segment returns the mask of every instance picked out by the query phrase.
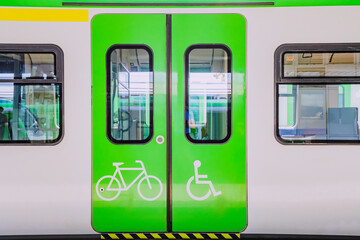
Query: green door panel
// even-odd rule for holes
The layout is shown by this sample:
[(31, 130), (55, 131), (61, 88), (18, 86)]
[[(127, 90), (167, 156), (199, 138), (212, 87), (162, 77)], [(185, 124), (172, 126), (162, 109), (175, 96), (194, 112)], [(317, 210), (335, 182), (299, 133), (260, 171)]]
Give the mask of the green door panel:
[[(92, 225), (95, 230), (101, 232), (129, 232), (166, 231), (166, 143), (158, 144), (155, 139), (158, 135), (166, 136), (166, 47), (166, 15), (96, 15), (92, 21), (92, 66), (93, 70), (92, 111), (92, 134)], [(106, 128), (106, 52), (114, 44), (139, 44), (148, 46), (153, 54), (154, 77), (153, 120), (154, 133), (149, 142), (140, 144), (112, 144), (107, 137)], [(162, 185), (161, 195), (156, 200), (148, 201), (142, 198), (138, 192), (138, 184), (142, 178), (138, 179), (127, 191), (123, 190), (114, 200), (106, 201), (99, 197), (96, 186), (101, 177), (108, 175), (113, 176), (116, 168), (112, 163), (124, 163), (120, 168), (139, 168), (139, 160), (143, 162), (147, 174), (154, 176), (160, 180)], [(123, 172), (124, 181), (128, 184), (135, 179), (142, 171), (132, 171)], [(120, 175), (115, 175), (121, 184)]]
[[(172, 22), (172, 160), (172, 221), (173, 231), (205, 232), (210, 231), (238, 232), (244, 230), (247, 224), (246, 167), (246, 138), (245, 65), (246, 21), (241, 15), (233, 14), (224, 14), (208, 15), (202, 14), (200, 15), (172, 15)], [(185, 94), (184, 55), (187, 48), (197, 44), (218, 44), (225, 45), (230, 49), (232, 56), (232, 131), (230, 139), (226, 142), (221, 144), (197, 144), (191, 143), (186, 139), (184, 126), (185, 118), (184, 110)], [(208, 175), (208, 180), (212, 182), (216, 191), (222, 191), (217, 197), (212, 194), (206, 196), (204, 200), (195, 200), (188, 194), (186, 185), (190, 178), (194, 176), (194, 163), (197, 159), (202, 162), (198, 174)], [(203, 185), (194, 190), (193, 195), (205, 195), (209, 190), (209, 185)]]
[[(95, 230), (101, 232), (166, 232), (172, 225), (172, 231), (181, 232), (239, 232), (246, 228), (247, 223), (246, 168), (246, 143), (245, 60), (246, 20), (239, 14), (193, 15), (172, 15), (172, 84), (171, 89), (172, 113), (172, 175), (171, 210), (172, 214), (171, 225), (167, 226), (167, 210), (166, 187), (167, 171), (166, 156), (167, 152), (166, 143), (158, 144), (155, 140), (158, 135), (167, 136), (166, 123), (166, 15), (96, 15), (92, 22), (93, 97), (92, 104), (93, 117), (92, 216), (92, 224)], [(106, 134), (106, 51), (115, 44), (147, 45), (151, 50), (153, 55), (154, 77), (153, 138), (146, 144), (112, 144)], [(232, 98), (231, 135), (229, 140), (220, 144), (195, 144), (188, 141), (185, 135), (185, 53), (188, 48), (197, 44), (204, 45), (215, 44), (225, 46), (231, 53)], [(120, 167), (129, 168), (138, 168), (138, 159), (143, 162), (148, 175), (154, 176), (161, 181), (162, 191), (160, 197), (152, 201), (147, 201), (138, 194), (137, 183), (128, 190), (124, 190), (112, 200), (106, 201), (99, 196), (97, 185), (100, 179), (108, 175), (113, 176), (115, 171), (114, 163), (125, 163)], [(203, 199), (194, 199), (186, 186), (194, 176), (194, 164), (196, 160), (202, 161), (199, 174), (208, 176), (208, 179), (221, 194), (214, 196), (210, 190), (210, 185), (192, 183), (191, 190), (192, 194), (197, 196), (206, 195)], [(124, 178), (135, 179), (137, 174), (134, 170), (131, 174), (123, 174)], [(220, 102), (213, 102), (214, 107), (219, 107)]]

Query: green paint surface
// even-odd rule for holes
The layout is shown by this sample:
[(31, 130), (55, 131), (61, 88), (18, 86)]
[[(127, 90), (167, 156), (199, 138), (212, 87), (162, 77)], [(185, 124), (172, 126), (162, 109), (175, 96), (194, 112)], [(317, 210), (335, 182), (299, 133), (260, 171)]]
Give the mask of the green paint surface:
[[(244, 230), (247, 224), (246, 181), (245, 68), (245, 55), (246, 25), (245, 20), (240, 14), (219, 15), (172, 15), (172, 22), (172, 134), (172, 182), (172, 191), (173, 231), (207, 231), (238, 232)], [(98, 15), (92, 21), (93, 84), (93, 173), (92, 196), (92, 225), (98, 232), (159, 232), (167, 230), (166, 199), (166, 144), (156, 144), (155, 137), (159, 135), (166, 136), (166, 22), (165, 15)], [(113, 44), (146, 44), (152, 49), (154, 57), (154, 137), (149, 143), (138, 145), (114, 145), (106, 138), (106, 52)], [(187, 141), (185, 136), (184, 115), (184, 54), (186, 49), (193, 44), (225, 44), (232, 52), (232, 134), (230, 140), (223, 144), (193, 144)], [(96, 185), (100, 178), (106, 175), (113, 175), (115, 169), (113, 162), (123, 162), (125, 167), (137, 167), (135, 160), (143, 161), (149, 175), (153, 175), (161, 179), (164, 191), (158, 200), (146, 201), (140, 197), (135, 186), (121, 193), (116, 200), (105, 201), (97, 195)], [(189, 196), (186, 190), (186, 184), (194, 174), (194, 160), (200, 160), (202, 164), (198, 173), (208, 175), (217, 191), (222, 191), (221, 195), (215, 197), (211, 195), (203, 201), (196, 201)], [(198, 195), (210, 190), (208, 185), (192, 186), (193, 195)], [(126, 178), (136, 178), (136, 173), (124, 175)]]
[(287, 97), (287, 125), (289, 126), (293, 126), (295, 124), (294, 121), (294, 97)]
[(1, 0), (0, 6), (12, 6), (31, 7), (62, 7), (62, 0), (3, 0), (2, 2)]
[(290, 7), (295, 6), (293, 7), (310, 6), (335, 6), (360, 5), (360, 1), (358, 0), (275, 0), (275, 7)]
[[(92, 168), (92, 224), (95, 230), (101, 232), (133, 232), (166, 231), (166, 144), (157, 144), (155, 140), (156, 136), (161, 135), (166, 137), (166, 83), (165, 79), (166, 65), (166, 42), (165, 15), (110, 15), (96, 15), (92, 22), (92, 49), (93, 89), (92, 93), (93, 129), (92, 143), (93, 147)], [(106, 52), (113, 44), (145, 44), (153, 51), (154, 59), (154, 136), (147, 144), (116, 145), (110, 142), (106, 135)], [(113, 175), (115, 171), (114, 162), (120, 162), (125, 163), (120, 167), (129, 168), (137, 168), (141, 167), (135, 160), (143, 161), (147, 174), (155, 176), (161, 180), (163, 188), (162, 194), (157, 200), (147, 201), (141, 198), (137, 189), (139, 180), (127, 191), (121, 192), (117, 199), (110, 201), (104, 201), (96, 194), (96, 185), (99, 179), (106, 175)], [(124, 171), (124, 179), (127, 184), (136, 178), (140, 171)]]
[[(244, 230), (247, 224), (246, 195), (246, 141), (245, 88), (245, 58), (246, 24), (245, 20), (241, 15), (233, 14), (226, 14), (206, 15), (172, 15), (172, 22), (172, 94), (172, 139), (173, 143), (172, 162), (172, 181), (173, 231), (201, 231), (205, 232), (212, 231), (238, 232)], [(224, 44), (232, 51), (232, 134), (230, 140), (223, 144), (192, 144), (185, 137), (184, 88), (184, 55), (187, 48), (195, 44)], [(198, 201), (191, 198), (186, 191), (186, 185), (188, 181), (194, 174), (194, 160), (200, 160), (202, 165), (199, 169), (199, 174), (208, 176), (208, 180), (212, 182), (216, 191), (222, 191), (221, 195), (215, 197), (211, 194), (206, 200)], [(193, 183), (194, 190), (193, 194), (198, 196), (206, 194), (209, 189), (208, 185), (197, 186)]]
[[(287, 125), (289, 126), (293, 126), (295, 124), (294, 121), (294, 97), (287, 97)], [(290, 94), (292, 93), (293, 89), (292, 90), (292, 85), (288, 85), (287, 88), (287, 93)]]
[[(273, 0), (275, 1), (267, 0), (208, 0), (178, 0), (174, 1), (166, 0), (5, 0), (1, 2), (0, 6), (10, 6), (33, 7), (63, 7), (63, 2), (84, 3), (219, 3), (217, 4), (226, 3), (241, 3), (270, 2), (274, 2), (274, 7), (290, 7), (313, 6), (352, 6), (360, 5), (360, 0)], [(255, 7), (259, 7), (260, 6), (252, 5)]]
[(133, 3), (131, 4), (138, 3), (172, 3), (170, 4), (177, 3), (227, 3), (239, 3), (243, 2), (248, 3), (269, 2), (273, 2), (275, 1), (267, 0), (262, 1), (256, 0), (245, 0), (247, 1), (239, 0), (228, 0), (224, 1), (218, 0), (179, 0), (175, 1), (165, 0), (130, 0), (104, 0), (98, 1), (100, 0), (66, 0), (62, 2), (82, 3), (100, 3), (98, 2), (105, 3)]
[(346, 84), (342, 85), (344, 88), (344, 107), (351, 107), (351, 84)]

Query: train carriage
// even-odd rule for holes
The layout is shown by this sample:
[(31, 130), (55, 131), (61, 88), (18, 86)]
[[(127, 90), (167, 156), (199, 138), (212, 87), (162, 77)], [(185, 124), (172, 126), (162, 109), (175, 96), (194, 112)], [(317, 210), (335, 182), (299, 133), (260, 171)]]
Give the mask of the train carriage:
[(0, 172), (0, 239), (237, 239), (241, 238), (318, 239), (357, 239), (360, 235), (359, 145), (360, 141), (360, 35), (355, 28), (360, 20), (360, 1), (290, 1), (286, 0), (172, 1), (77, 0), (29, 1), (6, 0), (0, 3), (0, 158), (2, 165)]

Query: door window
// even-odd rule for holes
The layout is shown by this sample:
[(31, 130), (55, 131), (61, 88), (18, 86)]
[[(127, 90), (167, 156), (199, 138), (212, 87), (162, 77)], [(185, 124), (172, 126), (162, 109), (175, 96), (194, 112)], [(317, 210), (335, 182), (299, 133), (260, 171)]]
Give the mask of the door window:
[(107, 95), (107, 133), (110, 140), (115, 143), (145, 143), (152, 137), (152, 133), (153, 83), (153, 72), (152, 55), (151, 51), (148, 47), (141, 45), (115, 45), (110, 48), (107, 55), (108, 68)]
[(185, 104), (185, 134), (188, 140), (194, 143), (222, 143), (226, 141), (230, 138), (231, 130), (231, 86), (232, 82), (231, 73), (231, 54), (229, 49), (223, 45), (194, 45), (187, 49), (185, 56), (186, 79), (185, 80), (186, 89)]

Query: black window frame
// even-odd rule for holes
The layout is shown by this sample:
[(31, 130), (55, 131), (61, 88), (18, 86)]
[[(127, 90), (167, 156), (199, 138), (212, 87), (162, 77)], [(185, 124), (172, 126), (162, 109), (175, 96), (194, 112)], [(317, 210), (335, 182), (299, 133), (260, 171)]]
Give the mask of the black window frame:
[[(110, 142), (116, 145), (140, 145), (149, 143), (153, 137), (154, 133), (154, 128), (153, 130), (154, 122), (153, 114), (154, 106), (154, 60), (153, 56), (154, 56), (152, 49), (148, 45), (142, 44), (114, 44), (107, 49), (106, 56), (106, 136)], [(111, 132), (111, 103), (110, 105), (111, 99), (111, 70), (110, 72), (111, 66), (111, 55), (113, 51), (119, 49), (142, 49), (146, 51), (149, 55), (149, 69), (151, 82), (153, 91), (152, 90), (150, 101), (150, 118), (149, 131), (149, 135), (146, 139), (140, 140), (118, 140), (112, 137)]]
[(0, 140), (0, 145), (26, 145), (24, 146), (34, 145), (38, 146), (39, 145), (43, 146), (56, 145), (60, 143), (63, 139), (64, 135), (64, 71), (64, 54), (61, 48), (54, 44), (0, 44), (0, 53), (11, 54), (50, 54), (54, 55), (54, 74), (55, 78), (51, 77), (46, 79), (42, 78), (34, 77), (24, 78), (0, 79), (0, 83), (12, 83), (15, 85), (19, 85), (23, 86), (30, 85), (59, 85), (59, 91), (60, 89), (59, 98), (60, 105), (59, 108), (59, 114), (62, 114), (59, 118), (59, 124), (60, 128), (58, 137), (53, 140), (16, 140), (8, 141)]
[[(232, 102), (233, 88), (232, 55), (231, 49), (227, 45), (223, 44), (193, 44), (186, 49), (184, 55), (184, 61), (185, 65), (184, 74), (185, 78), (184, 85), (185, 94), (184, 96), (185, 100), (184, 111), (184, 132), (186, 139), (190, 142), (194, 144), (223, 144), (229, 141), (231, 137), (232, 133)], [(224, 50), (228, 56), (228, 72), (231, 76), (230, 89), (230, 93), (227, 95), (228, 99), (227, 110), (228, 108), (227, 115), (227, 123), (228, 127), (227, 130), (227, 134), (225, 138), (220, 140), (198, 140), (191, 138), (190, 134), (186, 132), (187, 123), (186, 120), (186, 110), (189, 111), (189, 78), (190, 74), (189, 63), (189, 56), (192, 50), (199, 49), (217, 49), (215, 48)]]
[(284, 145), (297, 145), (342, 144), (359, 144), (360, 140), (300, 140), (284, 140), (279, 133), (279, 98), (281, 94), (279, 94), (279, 85), (283, 84), (300, 85), (329, 85), (352, 84), (360, 84), (360, 76), (342, 76), (298, 77), (284, 77), (284, 55), (287, 53), (360, 53), (360, 43), (303, 43), (301, 44), (285, 44), (281, 45), (275, 50), (274, 57), (274, 96), (275, 100), (274, 117), (275, 124), (274, 133), (275, 139), (280, 143)]

